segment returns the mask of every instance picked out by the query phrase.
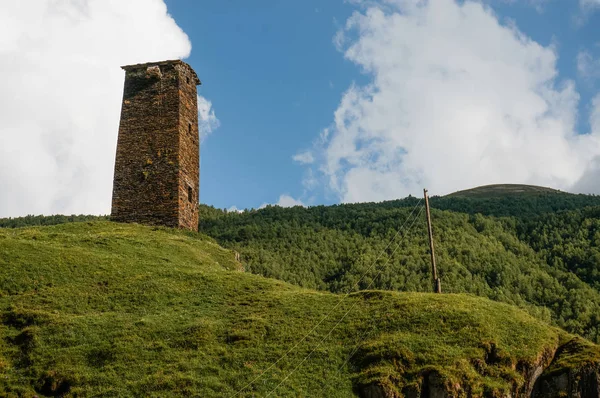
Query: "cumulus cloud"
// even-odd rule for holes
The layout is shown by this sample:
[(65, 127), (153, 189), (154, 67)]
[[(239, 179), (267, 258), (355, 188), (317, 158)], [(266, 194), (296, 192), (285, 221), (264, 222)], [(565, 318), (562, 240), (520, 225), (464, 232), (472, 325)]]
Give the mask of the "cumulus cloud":
[(518, 4), (516, 3), (526, 4), (532, 7), (541, 14), (545, 11), (546, 7), (551, 0), (524, 0), (526, 1), (520, 0), (485, 0), (489, 3), (496, 3), (501, 2), (499, 3)]
[(600, 134), (600, 94), (599, 94), (593, 99), (592, 104), (592, 111), (590, 117), (590, 123), (592, 131), (596, 134)]
[[(425, 186), (434, 194), (442, 194), (478, 185), (497, 183), (524, 183), (544, 185), (568, 190), (574, 186), (600, 153), (600, 130), (596, 127), (591, 134), (580, 135), (575, 132), (579, 96), (572, 81), (558, 81), (557, 55), (553, 46), (545, 47), (528, 38), (513, 25), (502, 25), (495, 14), (481, 2), (444, 0), (386, 0), (384, 7), (372, 5), (362, 12), (355, 12), (334, 39), (335, 44), (342, 47), (345, 56), (370, 77), (370, 83), (362, 86), (353, 84), (346, 90), (334, 115), (332, 124), (316, 141), (317, 164), (326, 185), (337, 198), (345, 202), (381, 200), (416, 194)], [(600, 191), (600, 185), (588, 189)]]
[(203, 97), (198, 94), (198, 108), (199, 130), (201, 140), (202, 140), (220, 126), (220, 122), (216, 116), (213, 108), (212, 110), (212, 102)]
[(301, 164), (310, 164), (314, 162), (314, 158), (311, 152), (309, 151), (305, 151), (297, 154), (293, 156), (293, 160)]
[(578, 53), (577, 60), (577, 66), (578, 72), (580, 76), (586, 79), (593, 79), (600, 78), (600, 59), (595, 59), (591, 53), (587, 50), (583, 50)]
[(289, 195), (283, 194), (284, 195), (280, 195), (280, 197), (276, 205), (283, 207), (305, 206), (305, 205), (302, 201), (295, 199)]
[[(576, 192), (591, 193), (599, 193), (600, 189), (600, 154), (594, 157), (588, 164), (584, 173), (580, 179), (575, 183), (572, 189)], [(596, 135), (600, 135), (600, 94), (598, 94), (592, 101), (590, 120), (591, 131)]]
[[(290, 196), (290, 195), (286, 194), (282, 194), (279, 198), (278, 202), (272, 205), (283, 207), (288, 207), (301, 206), (305, 207), (305, 204), (301, 201)], [(271, 204), (268, 203), (264, 203), (258, 208), (260, 209), (264, 208), (269, 205)]]
[(231, 206), (231, 207), (227, 209), (227, 213), (228, 212), (243, 213), (245, 211), (239, 209), (235, 206)]
[[(14, 216), (32, 213), (109, 213), (113, 170), (124, 75), (120, 65), (187, 57), (191, 49), (190, 41), (168, 13), (164, 0), (137, 0), (117, 1), (95, 0), (76, 1), (24, 0), (0, 2), (0, 107), (2, 114), (0, 121), (0, 216)], [(209, 106), (204, 121), (215, 120)]]
[(579, 1), (581, 8), (583, 8), (585, 10), (590, 10), (597, 7), (600, 7), (600, 0), (581, 0)]

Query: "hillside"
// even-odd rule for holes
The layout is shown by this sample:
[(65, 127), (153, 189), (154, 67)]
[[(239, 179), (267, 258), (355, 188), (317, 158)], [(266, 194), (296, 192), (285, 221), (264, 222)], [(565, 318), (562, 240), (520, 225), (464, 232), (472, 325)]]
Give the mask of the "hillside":
[[(386, 290), (424, 292), (431, 291), (430, 267), (425, 219), (422, 212), (416, 220), (413, 210), (422, 206), (415, 197), (402, 200), (377, 204), (352, 204), (329, 206), (283, 208), (273, 207), (241, 213), (229, 213), (207, 207), (201, 207), (200, 227), (203, 232), (213, 237), (222, 245), (239, 252), (245, 267), (250, 272), (276, 278), (305, 287), (336, 292), (373, 287)], [(583, 241), (561, 241), (560, 222), (555, 220), (544, 229), (546, 219), (495, 218), (432, 209), (439, 272), (444, 292), (473, 294), (519, 306), (540, 318), (596, 341), (600, 340), (600, 292), (598, 288), (598, 264), (594, 258), (600, 240), (589, 242), (588, 238), (599, 225), (592, 214), (575, 218), (564, 212), (551, 216), (566, 220), (588, 218), (589, 222), (580, 224), (582, 230), (575, 235)], [(370, 270), (360, 283), (359, 278), (374, 261), (382, 271)], [(557, 257), (566, 260), (558, 267)], [(544, 242), (551, 248), (541, 251)], [(573, 244), (580, 248), (573, 254)]]
[(575, 382), (578, 389), (595, 388), (591, 375), (595, 375), (600, 358), (600, 348), (550, 326), (509, 305), (465, 295), (364, 291), (345, 296), (309, 290), (239, 271), (233, 255), (202, 235), (165, 229), (103, 222), (62, 224), (58, 226), (0, 230), (0, 331), (5, 338), (0, 341), (0, 395), (32, 397), (36, 395), (63, 396), (276, 396), (383, 397), (397, 394), (432, 396), (441, 391), (478, 396), (507, 396), (520, 391), (529, 396), (536, 375), (545, 369), (535, 388), (537, 396), (547, 396), (548, 389), (555, 391), (562, 377)]
[(501, 184), (484, 186), (456, 192), (445, 196), (433, 197), (431, 201), (433, 207), (443, 210), (448, 210), (471, 214), (479, 214), (501, 217), (534, 218), (543, 214), (569, 210), (575, 210), (591, 206), (600, 206), (600, 196), (568, 193), (549, 188), (536, 186), (513, 184)]
[(465, 190), (457, 191), (446, 196), (449, 197), (462, 197), (487, 198), (510, 195), (517, 195), (521, 196), (545, 194), (557, 194), (562, 192), (552, 188), (531, 185), (517, 184), (494, 184), (492, 185), (481, 186)]
[[(433, 210), (434, 228), (440, 274), (445, 292), (468, 293), (519, 306), (539, 318), (600, 343), (600, 231), (600, 197), (549, 192), (537, 194), (515, 194), (473, 198), (433, 197), (431, 203), (434, 208), (452, 211)], [(289, 282), (304, 287), (337, 293), (368, 288), (398, 291), (428, 292), (431, 288), (424, 216), (407, 230), (402, 230), (403, 224), (420, 199), (409, 197), (405, 199), (383, 202), (285, 209), (273, 207), (236, 214), (201, 205), (200, 229), (224, 246), (238, 251), (247, 271)], [(0, 226), (47, 225), (78, 220), (103, 219), (91, 216), (29, 216), (0, 220)], [(365, 278), (357, 280), (377, 258), (377, 268), (369, 270)]]
[(72, 222), (95, 221), (109, 221), (109, 216), (79, 215), (53, 215), (49, 216), (37, 215), (28, 215), (21, 217), (0, 218), (0, 228), (15, 228), (29, 226), (42, 226), (55, 225)]

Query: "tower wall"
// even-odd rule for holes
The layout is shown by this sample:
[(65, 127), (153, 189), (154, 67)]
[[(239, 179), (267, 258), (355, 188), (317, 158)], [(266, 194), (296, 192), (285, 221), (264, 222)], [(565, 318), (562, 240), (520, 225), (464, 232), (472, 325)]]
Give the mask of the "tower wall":
[(199, 147), (196, 85), (200, 83), (193, 69), (183, 61), (167, 61), (156, 63), (133, 65), (122, 67), (126, 72), (115, 165), (111, 219), (121, 222), (134, 222), (197, 230), (198, 226), (199, 160)]

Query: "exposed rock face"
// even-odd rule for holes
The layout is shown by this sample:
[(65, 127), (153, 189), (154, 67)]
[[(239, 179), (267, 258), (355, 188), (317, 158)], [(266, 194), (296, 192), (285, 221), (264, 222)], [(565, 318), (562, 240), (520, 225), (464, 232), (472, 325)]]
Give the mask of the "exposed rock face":
[[(525, 397), (538, 398), (600, 398), (600, 351), (597, 346), (592, 346), (577, 337), (555, 350), (548, 350), (540, 355), (536, 361), (528, 363), (520, 363), (513, 367), (522, 377), (522, 381), (509, 392), (493, 391), (484, 391), (480, 393), (473, 393), (471, 387), (466, 382), (461, 384), (453, 384), (446, 381), (437, 373), (428, 371), (422, 374), (409, 377), (418, 384), (402, 388), (402, 393), (398, 392), (401, 386), (390, 384), (390, 379), (376, 381), (357, 389), (359, 396), (363, 398), (449, 398), (470, 397), (517, 398)], [(493, 347), (487, 354), (493, 356), (494, 351)]]
[(358, 391), (361, 398), (439, 398), (454, 397), (456, 392), (447, 391), (443, 381), (436, 373), (430, 373), (420, 378), (420, 382), (418, 386), (412, 386), (404, 387), (400, 394), (397, 390), (386, 383), (373, 383), (364, 387)]
[(199, 161), (199, 141), (196, 85), (201, 84), (192, 68), (184, 62), (177, 60), (126, 66), (122, 67), (126, 72), (115, 165), (111, 219), (120, 222), (134, 222), (197, 230), (198, 225)]
[(445, 387), (444, 383), (440, 376), (435, 373), (429, 373), (424, 379), (421, 391), (421, 395), (430, 398), (445, 398), (449, 396)]
[(600, 398), (600, 351), (597, 346), (592, 346), (581, 338), (574, 338), (559, 348), (550, 367), (540, 377), (535, 384), (531, 397), (536, 398), (547, 397), (552, 398), (556, 397), (581, 398)]
[(600, 398), (600, 373), (597, 368), (588, 368), (579, 370), (570, 370), (553, 374), (546, 375), (538, 380), (532, 395), (533, 398), (557, 398), (561, 397), (576, 398)]
[(360, 392), (360, 397), (365, 398), (397, 398), (397, 395), (390, 391), (386, 391), (385, 387), (381, 385), (377, 384), (372, 384), (364, 387)]
[(544, 371), (551, 363), (557, 351), (556, 349), (548, 349), (533, 363), (520, 363), (517, 365), (517, 369), (523, 376), (525, 381), (523, 386), (514, 393), (513, 396), (518, 397), (529, 397), (531, 396), (538, 378), (542, 375)]
[[(503, 395), (489, 394), (484, 394), (480, 397), (517, 398), (521, 397), (544, 398), (600, 398), (600, 374), (597, 369), (586, 369), (578, 372), (574, 371), (546, 376), (539, 380), (531, 394), (520, 392), (514, 392)], [(411, 389), (403, 391), (404, 395), (399, 395), (383, 386), (375, 383), (365, 387), (358, 393), (361, 398), (443, 398), (476, 397), (480, 395), (472, 395), (460, 388), (456, 391), (456, 387), (448, 389), (436, 379), (424, 378), (421, 392)]]

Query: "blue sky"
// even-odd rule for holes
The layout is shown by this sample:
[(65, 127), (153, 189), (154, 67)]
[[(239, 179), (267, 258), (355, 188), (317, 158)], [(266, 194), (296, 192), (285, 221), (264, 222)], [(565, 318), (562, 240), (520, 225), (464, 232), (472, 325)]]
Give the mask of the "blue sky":
[(193, 48), (188, 61), (197, 71), (203, 83), (199, 92), (212, 102), (221, 126), (202, 143), (201, 201), (219, 207), (259, 207), (262, 203), (275, 203), (281, 194), (287, 193), (298, 196), (302, 193), (303, 168), (292, 161), (292, 156), (301, 149), (308, 146), (317, 134), (331, 123), (331, 118), (343, 92), (353, 80), (363, 79), (355, 66), (344, 60), (342, 54), (335, 49), (332, 40), (336, 32), (354, 9), (343, 2), (327, 1), (312, 1), (294, 2), (265, 0), (250, 2), (242, 0), (189, 2), (176, 0), (167, 2), (171, 14), (191, 39)]
[(0, 217), (34, 214), (110, 214), (114, 162), (124, 77), (120, 65), (183, 58), (194, 67), (203, 83), (199, 91), (200, 128), (204, 136), (201, 147), (201, 201), (219, 208), (257, 208), (267, 204), (308, 205), (385, 200), (419, 194), (425, 186), (433, 196), (493, 183), (521, 183), (548, 186), (571, 192), (600, 193), (600, 0), (307, 0), (301, 1), (265, 0), (26, 0), (0, 3), (0, 178)]
[[(320, 132), (331, 124), (343, 94), (353, 83), (364, 84), (370, 80), (355, 63), (344, 59), (344, 54), (335, 47), (333, 39), (353, 12), (365, 10), (356, 4), (340, 1), (309, 1), (296, 2), (265, 0), (250, 2), (242, 0), (189, 1), (169, 0), (167, 6), (178, 25), (188, 34), (192, 43), (192, 51), (188, 61), (197, 71), (202, 81), (201, 94), (212, 102), (221, 126), (205, 139), (202, 148), (201, 201), (221, 208), (255, 208), (265, 203), (276, 203), (281, 194), (288, 194), (308, 204), (335, 203), (341, 199), (321, 185), (307, 193), (301, 184), (306, 168), (291, 159), (296, 153), (310, 147)], [(582, 9), (577, 2), (563, 0), (543, 3), (536, 6), (522, 2), (507, 3), (499, 1), (489, 4), (502, 25), (515, 24), (521, 32), (543, 46), (554, 46), (558, 57), (558, 85), (565, 79), (575, 80), (580, 98), (577, 128), (580, 133), (589, 133), (590, 125), (588, 120), (590, 101), (598, 91), (594, 80), (582, 78), (577, 70), (577, 54), (585, 49), (596, 57), (600, 55), (600, 13)]]

